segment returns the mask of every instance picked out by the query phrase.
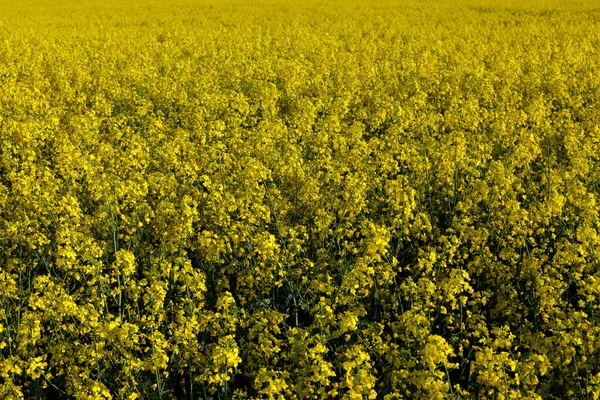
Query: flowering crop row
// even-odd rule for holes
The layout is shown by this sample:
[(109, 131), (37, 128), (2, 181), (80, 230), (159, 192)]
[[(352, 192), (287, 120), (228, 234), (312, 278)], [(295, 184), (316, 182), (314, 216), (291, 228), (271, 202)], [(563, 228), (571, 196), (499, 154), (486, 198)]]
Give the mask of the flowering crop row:
[(150, 399), (245, 398), (435, 399), (454, 398), (600, 398), (600, 109), (600, 11), (593, 0), (568, 3), (556, 0), (456, 0), (312, 1), (172, 0), (123, 1), (27, 0), (0, 3), (0, 398)]

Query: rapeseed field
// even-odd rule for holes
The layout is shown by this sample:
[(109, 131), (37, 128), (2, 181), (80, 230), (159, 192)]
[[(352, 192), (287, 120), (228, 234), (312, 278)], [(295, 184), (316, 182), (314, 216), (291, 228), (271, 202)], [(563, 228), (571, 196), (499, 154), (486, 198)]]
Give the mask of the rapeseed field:
[(595, 0), (342, 0), (297, 2), (290, 0), (1, 0), (0, 5), (0, 399), (600, 399), (600, 4)]

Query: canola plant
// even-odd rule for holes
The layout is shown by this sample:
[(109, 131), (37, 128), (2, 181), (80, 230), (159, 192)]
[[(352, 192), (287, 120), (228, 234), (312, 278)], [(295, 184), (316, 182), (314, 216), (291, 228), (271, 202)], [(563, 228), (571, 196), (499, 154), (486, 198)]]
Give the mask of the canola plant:
[(342, 0), (297, 2), (289, 0), (106, 0), (7, 0), (0, 2), (0, 399), (39, 399), (599, 399), (600, 385), (600, 11), (597, 1), (517, 0)]

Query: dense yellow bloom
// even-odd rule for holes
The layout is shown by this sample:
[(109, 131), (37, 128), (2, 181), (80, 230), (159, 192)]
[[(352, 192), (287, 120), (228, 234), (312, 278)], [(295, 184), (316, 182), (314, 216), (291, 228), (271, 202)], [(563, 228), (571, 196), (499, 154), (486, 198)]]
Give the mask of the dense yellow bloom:
[(320, 1), (264, 0), (259, 5), (247, 0), (31, 1), (0, 1), (0, 398), (153, 399), (293, 399), (600, 398), (600, 157), (600, 22), (596, 0), (444, 0)]

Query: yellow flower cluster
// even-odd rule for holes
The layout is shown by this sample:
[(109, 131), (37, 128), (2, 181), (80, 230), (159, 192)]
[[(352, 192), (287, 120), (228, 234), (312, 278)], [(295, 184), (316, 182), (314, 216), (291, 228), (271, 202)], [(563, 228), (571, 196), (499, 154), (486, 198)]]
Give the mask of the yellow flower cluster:
[(0, 399), (460, 399), (600, 399), (600, 185), (600, 16), (597, 0), (384, 0), (380, 1), (114, 0), (6, 0), (0, 1)]

